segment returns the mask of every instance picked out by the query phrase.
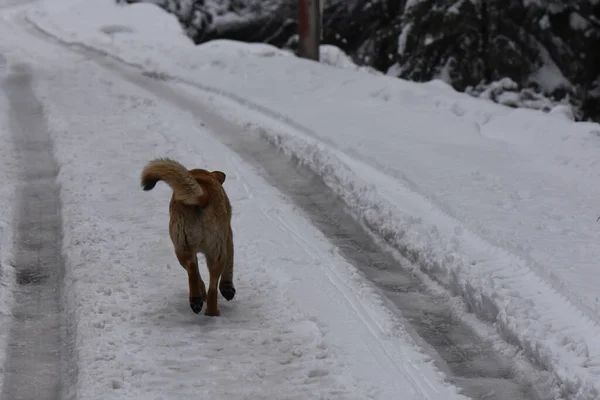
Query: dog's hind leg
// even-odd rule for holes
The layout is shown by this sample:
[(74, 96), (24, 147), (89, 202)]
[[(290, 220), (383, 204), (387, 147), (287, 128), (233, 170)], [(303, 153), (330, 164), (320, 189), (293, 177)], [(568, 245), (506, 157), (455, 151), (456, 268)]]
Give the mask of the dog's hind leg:
[(206, 292), (205, 285), (199, 273), (197, 255), (188, 251), (184, 252), (177, 252), (176, 254), (180, 263), (186, 270), (188, 274), (189, 292), (189, 304), (194, 313), (198, 314), (201, 310), (206, 297)]
[(207, 295), (207, 305), (205, 315), (210, 316), (220, 316), (220, 312), (218, 308), (218, 303), (217, 288), (219, 280), (224, 270), (227, 259), (226, 255), (222, 254), (217, 257), (207, 256), (206, 257), (207, 264), (210, 276), (209, 281), (209, 285)]
[(233, 283), (234, 254), (234, 250), (232, 234), (230, 229), (229, 239), (227, 242), (227, 258), (226, 262), (221, 278), (219, 285), (219, 289), (222, 295), (225, 299), (229, 301), (233, 299), (236, 293), (235, 287)]

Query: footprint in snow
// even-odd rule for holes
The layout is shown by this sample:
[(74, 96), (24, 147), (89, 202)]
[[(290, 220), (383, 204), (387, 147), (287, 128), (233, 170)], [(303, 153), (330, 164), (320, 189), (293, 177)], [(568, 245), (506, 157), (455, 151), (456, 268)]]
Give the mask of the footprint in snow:
[(515, 193), (517, 194), (517, 198), (521, 200), (529, 200), (533, 198), (533, 193), (529, 190), (519, 190)]
[(322, 369), (313, 369), (308, 372), (308, 378), (314, 378), (327, 376), (330, 373), (326, 370)]

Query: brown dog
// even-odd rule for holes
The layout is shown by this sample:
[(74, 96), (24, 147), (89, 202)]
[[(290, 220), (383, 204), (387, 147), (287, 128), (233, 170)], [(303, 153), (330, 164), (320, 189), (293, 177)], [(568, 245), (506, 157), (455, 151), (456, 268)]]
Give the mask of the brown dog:
[[(172, 188), (173, 192), (170, 202), (170, 216), (169, 231), (178, 261), (188, 271), (189, 285), (189, 299), (192, 310), (197, 314), (202, 310), (203, 301), (207, 303), (205, 315), (214, 316), (220, 315), (217, 303), (217, 285), (224, 298), (229, 301), (233, 299), (236, 292), (233, 282), (233, 268), (234, 254), (231, 221), (232, 210), (229, 199), (222, 186), (226, 178), (225, 172), (217, 171), (210, 172), (202, 169), (188, 170), (178, 162), (168, 158), (159, 158), (150, 162), (144, 169), (141, 176), (141, 183), (144, 190), (148, 191), (154, 188), (157, 182), (162, 180)], [(209, 272), (209, 283), (208, 294), (199, 272), (197, 254), (199, 252), (204, 254)]]

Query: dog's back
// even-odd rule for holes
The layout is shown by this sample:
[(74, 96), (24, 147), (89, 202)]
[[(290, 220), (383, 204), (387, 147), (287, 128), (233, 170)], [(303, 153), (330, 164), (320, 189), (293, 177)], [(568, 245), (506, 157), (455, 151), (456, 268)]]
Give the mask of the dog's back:
[(219, 180), (214, 177), (214, 173), (199, 169), (195, 169), (188, 171), (207, 194), (206, 204), (202, 207), (186, 204), (177, 200), (174, 192), (171, 198), (170, 207), (170, 234), (175, 247), (182, 250), (188, 249), (196, 253), (200, 252), (208, 256), (218, 257), (226, 251), (225, 247), (231, 233), (230, 229), (232, 210), (229, 199)]

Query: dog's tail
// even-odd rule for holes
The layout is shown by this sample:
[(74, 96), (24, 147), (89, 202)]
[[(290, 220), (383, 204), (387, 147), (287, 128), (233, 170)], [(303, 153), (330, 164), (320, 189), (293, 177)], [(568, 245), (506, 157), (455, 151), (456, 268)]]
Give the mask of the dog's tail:
[(174, 195), (174, 199), (188, 205), (202, 205), (206, 203), (208, 199), (208, 194), (183, 165), (176, 161), (168, 158), (157, 158), (148, 163), (141, 173), (141, 183), (143, 190), (148, 191), (154, 188), (158, 181), (163, 181), (169, 185), (173, 191)]

